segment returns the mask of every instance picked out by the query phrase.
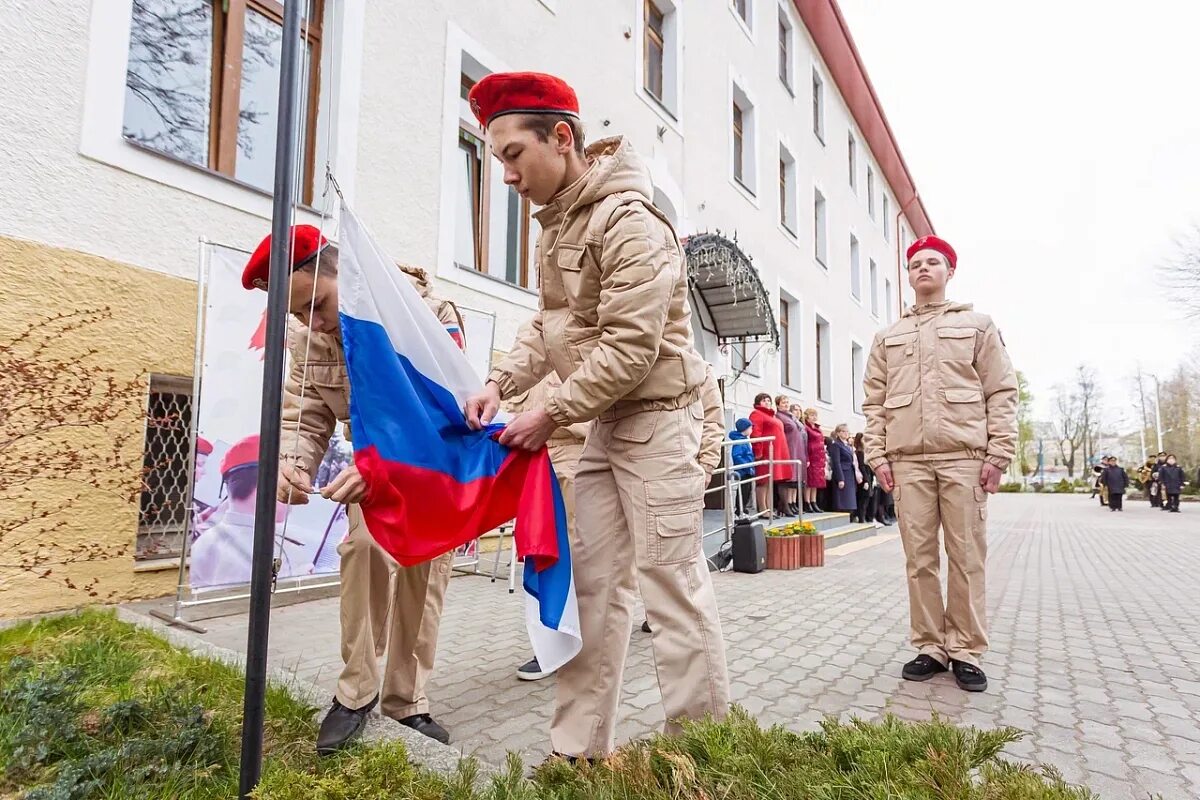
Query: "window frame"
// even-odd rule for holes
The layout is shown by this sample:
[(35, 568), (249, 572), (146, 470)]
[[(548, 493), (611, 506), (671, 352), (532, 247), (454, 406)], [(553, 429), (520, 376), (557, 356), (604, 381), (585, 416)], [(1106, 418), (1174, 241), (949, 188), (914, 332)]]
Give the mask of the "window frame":
[[(124, 131), (125, 109), (123, 102), (120, 112), (121, 128), (120, 138), (128, 146), (147, 152), (192, 169), (205, 171), (256, 191), (271, 194), (272, 188), (258, 186), (236, 177), (238, 152), (237, 139), (241, 108), (240, 100), (243, 71), (243, 47), (247, 16), (252, 11), (283, 27), (283, 4), (277, 0), (227, 0), (227, 9), (212, 3), (212, 39), (210, 43), (211, 65), (208, 118), (209, 124), (206, 164), (198, 164), (127, 136)], [(317, 120), (320, 114), (323, 23), (326, 6), (325, 0), (308, 0), (312, 5), (312, 16), (301, 21), (301, 33), (311, 50), (305, 104), (303, 168), (300, 177), (301, 204), (312, 207), (316, 177)], [(132, 23), (132, 2), (129, 15), (125, 15), (124, 24), (127, 31)], [(122, 74), (128, 79), (128, 54)]]
[(872, 220), (876, 219), (875, 204), (876, 195), (875, 190), (875, 174), (872, 166), (868, 163), (867, 168), (867, 202), (869, 215)]
[(882, 192), (882, 207), (881, 211), (883, 232), (883, 237), (885, 242), (890, 242), (890, 204), (887, 192)]
[[(497, 163), (488, 151), (485, 132), (475, 122), (460, 115), (458, 123), (459, 150), (466, 150), (462, 145), (465, 134), (481, 143), (479, 147), (478, 172), (472, 198), (473, 212), (473, 240), (475, 252), (475, 265), (462, 264), (451, 256), (456, 267), (478, 273), (485, 277), (525, 291), (537, 291), (535, 266), (533, 262), (533, 248), (529, 246), (529, 233), (531, 228), (532, 208), (529, 198), (520, 198), (520, 220), (517, 233), (518, 251), (520, 262), (518, 269), (518, 284), (491, 273), (492, 197), (493, 172)], [(464, 72), (460, 72), (460, 94), (475, 82)], [(458, 220), (455, 214), (453, 224), (457, 224)], [(507, 229), (507, 219), (504, 224)]]
[(831, 349), (832, 341), (832, 325), (819, 311), (814, 316), (814, 338), (816, 377), (816, 399), (821, 403), (832, 405), (832, 353)]
[[(667, 14), (652, 0), (644, 0), (643, 7), (643, 73), (642, 88), (661, 105), (665, 103), (664, 99), (666, 83), (666, 40), (665, 31)], [(651, 73), (650, 44), (657, 45), (659, 52), (658, 72), (659, 90), (656, 94), (649, 84)], [(656, 15), (660, 26), (656, 29), (651, 23)]]
[(857, 195), (857, 155), (858, 143), (853, 131), (848, 131), (848, 161), (849, 185), (852, 191)]
[(877, 320), (880, 318), (879, 290), (878, 282), (879, 272), (878, 265), (874, 258), (869, 258), (869, 273), (868, 280), (870, 288), (870, 308), (872, 316)]
[(812, 70), (812, 112), (813, 116), (812, 125), (813, 133), (821, 144), (825, 146), (825, 127), (824, 80), (820, 75), (815, 65)]
[(861, 243), (855, 234), (851, 232), (849, 243), (850, 292), (853, 300), (861, 306), (862, 302), (862, 290), (863, 286), (861, 264)]
[(795, 96), (795, 27), (782, 4), (778, 9), (778, 68), (780, 81), (790, 95)]
[(828, 211), (828, 200), (818, 187), (814, 187), (814, 257), (821, 267), (828, 270), (828, 221), (827, 217)]
[(798, 238), (798, 218), (799, 214), (797, 192), (797, 175), (798, 171), (796, 159), (784, 142), (780, 140), (778, 161), (779, 173), (779, 224), (793, 241)]
[(852, 413), (863, 416), (863, 405), (865, 401), (865, 394), (863, 384), (865, 376), (866, 351), (862, 344), (856, 340), (851, 339), (851, 403)]

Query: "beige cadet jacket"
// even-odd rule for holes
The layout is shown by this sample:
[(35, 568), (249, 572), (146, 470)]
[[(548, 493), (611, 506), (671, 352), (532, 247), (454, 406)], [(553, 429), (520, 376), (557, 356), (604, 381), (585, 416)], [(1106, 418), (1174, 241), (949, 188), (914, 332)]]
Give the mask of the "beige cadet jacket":
[[(295, 463), (310, 476), (314, 476), (327, 448), (337, 421), (346, 423), (346, 437), (350, 438), (349, 421), (349, 385), (341, 339), (333, 335), (313, 332), (292, 318), (289, 322), (288, 337), (290, 365), (284, 388), (280, 450), (280, 461)], [(426, 271), (418, 267), (397, 265), (409, 278), (422, 297), (441, 322), (447, 326), (456, 325), (465, 337), (461, 319), (453, 303), (439, 300), (433, 296)]]
[[(519, 393), (509, 398), (504, 404), (505, 409), (511, 413), (516, 414), (535, 408), (543, 407), (549, 392), (559, 387), (561, 382), (556, 373), (552, 372), (528, 391)], [(569, 425), (556, 428), (547, 443), (548, 447), (582, 444), (585, 440), (591, 423), (574, 423)]]
[(864, 411), (868, 420), (864, 440), (867, 462), (873, 469), (885, 462), (913, 460), (978, 459), (989, 461), (1004, 471), (1015, 454), (1016, 434), (1017, 385), (1015, 373), (997, 328), (988, 316), (974, 311), (971, 305), (946, 302), (910, 308), (898, 322), (876, 335), (866, 369)]
[(589, 171), (535, 214), (542, 228), (537, 247), (540, 307), (528, 334), (518, 339), (509, 355), (489, 375), (504, 399), (530, 388), (552, 369), (562, 378), (561, 386), (548, 392), (545, 409), (559, 425), (590, 421), (607, 411), (615, 418), (654, 408), (681, 408), (696, 400), (705, 376), (705, 363), (693, 347), (684, 252), (670, 224), (651, 203), (652, 187), (649, 173), (629, 143), (620, 137), (599, 141), (588, 149)]

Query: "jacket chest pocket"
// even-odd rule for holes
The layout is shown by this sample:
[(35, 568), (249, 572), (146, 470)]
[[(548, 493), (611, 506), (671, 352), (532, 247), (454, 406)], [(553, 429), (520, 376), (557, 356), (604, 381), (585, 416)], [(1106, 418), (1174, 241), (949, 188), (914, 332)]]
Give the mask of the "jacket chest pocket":
[(938, 359), (942, 361), (965, 361), (970, 362), (974, 360), (976, 333), (975, 328), (942, 327), (937, 329), (937, 337)]
[(918, 333), (908, 333), (887, 337), (884, 341), (886, 356), (886, 361), (889, 371), (893, 371), (908, 365), (914, 365), (918, 363), (917, 349), (918, 345)]
[(555, 255), (555, 261), (563, 286), (568, 307), (573, 310), (581, 308), (584, 293), (586, 292), (585, 281), (584, 257), (586, 250), (584, 246), (560, 244)]

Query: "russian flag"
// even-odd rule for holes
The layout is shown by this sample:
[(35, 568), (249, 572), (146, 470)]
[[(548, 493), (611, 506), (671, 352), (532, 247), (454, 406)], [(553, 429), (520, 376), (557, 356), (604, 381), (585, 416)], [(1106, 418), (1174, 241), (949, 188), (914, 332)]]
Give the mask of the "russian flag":
[(523, 558), (528, 630), (535, 654), (544, 669), (556, 669), (578, 653), (582, 644), (570, 556), (565, 507), (546, 449), (533, 453), (511, 450), (493, 439), (500, 426), (479, 432), (468, 428), (463, 411), (467, 398), (481, 389), (481, 383), (457, 345), (462, 332), (445, 327), (430, 310), (411, 283), (380, 248), (348, 206), (342, 204), (338, 283), (340, 320), (351, 391), (350, 410), (355, 462), (370, 489), (361, 509), (374, 540), (401, 565), (413, 565), (437, 557), (515, 518), (514, 541)]

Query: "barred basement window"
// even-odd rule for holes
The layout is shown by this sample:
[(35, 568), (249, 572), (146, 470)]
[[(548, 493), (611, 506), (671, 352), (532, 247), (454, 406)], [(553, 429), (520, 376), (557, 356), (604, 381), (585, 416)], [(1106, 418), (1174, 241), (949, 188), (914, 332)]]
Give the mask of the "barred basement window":
[(193, 379), (189, 377), (151, 374), (146, 410), (142, 488), (140, 503), (135, 556), (138, 560), (176, 557), (180, 555), (191, 507), (189, 476), (191, 454), (189, 450)]

